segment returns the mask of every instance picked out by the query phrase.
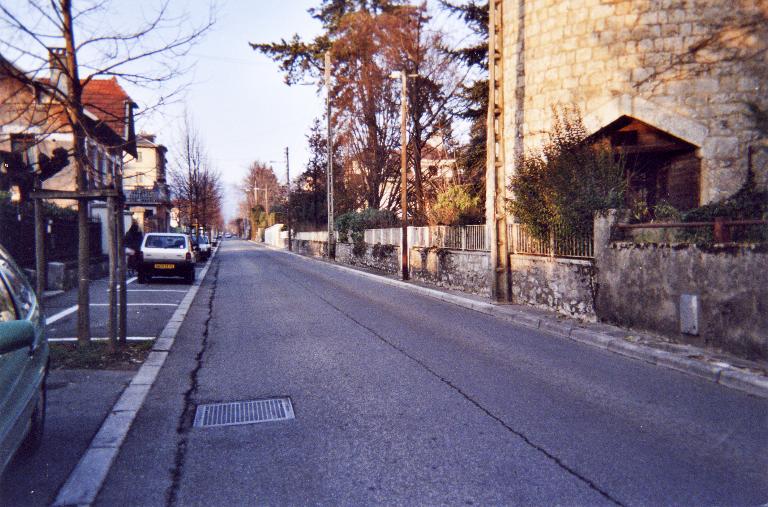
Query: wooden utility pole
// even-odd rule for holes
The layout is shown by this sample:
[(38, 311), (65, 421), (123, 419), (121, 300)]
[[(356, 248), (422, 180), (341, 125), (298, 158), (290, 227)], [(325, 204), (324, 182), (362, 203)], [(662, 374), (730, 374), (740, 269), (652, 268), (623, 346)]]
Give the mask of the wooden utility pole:
[[(85, 134), (83, 124), (82, 88), (79, 77), (75, 43), (71, 0), (60, 0), (60, 10), (62, 25), (62, 32), (65, 42), (65, 53), (62, 58), (57, 54), (57, 64), (62, 68), (67, 89), (66, 111), (73, 131), (74, 164), (76, 175), (76, 189), (79, 194), (88, 190), (88, 177), (86, 165)], [(88, 200), (78, 198), (78, 345), (85, 345), (90, 342), (89, 281), (90, 255), (89, 243)]]
[(503, 25), (502, 10), (503, 0), (489, 0), (489, 90), (487, 120), (486, 208), (486, 226), (490, 236), (490, 255), (492, 274), (492, 299), (498, 302), (511, 302), (506, 204), (506, 177), (504, 163), (504, 135), (503, 66)]
[(336, 240), (335, 236), (334, 211), (334, 186), (333, 163), (333, 146), (332, 123), (331, 92), (331, 59), (330, 52), (325, 52), (325, 77), (326, 93), (327, 137), (327, 180), (326, 184), (327, 192), (327, 223), (328, 245), (328, 255), (330, 259), (335, 259), (335, 246)]
[(401, 226), (402, 230), (401, 235), (401, 277), (404, 281), (409, 279), (408, 252), (408, 242), (407, 231), (408, 227), (407, 214), (407, 116), (408, 112), (407, 97), (407, 75), (404, 70), (398, 73), (394, 73), (393, 76), (399, 77), (395, 74), (399, 74), (401, 81)]
[(288, 247), (289, 251), (292, 251), (292, 234), (291, 227), (292, 229), (291, 212), (291, 187), (290, 182), (289, 159), (289, 149), (287, 146), (285, 149), (286, 175), (287, 185), (287, 196), (286, 211), (286, 215), (288, 230)]

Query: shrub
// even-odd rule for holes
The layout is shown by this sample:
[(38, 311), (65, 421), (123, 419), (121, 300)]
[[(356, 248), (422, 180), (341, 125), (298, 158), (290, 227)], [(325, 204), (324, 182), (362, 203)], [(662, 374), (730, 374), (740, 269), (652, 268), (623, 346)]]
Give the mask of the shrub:
[(535, 236), (541, 239), (546, 238), (550, 229), (556, 227), (566, 235), (582, 235), (591, 233), (594, 214), (622, 206), (627, 185), (624, 158), (613, 151), (607, 143), (589, 138), (577, 107), (562, 107), (553, 109), (553, 125), (547, 134), (548, 138), (539, 151), (533, 151), (520, 157), (517, 164), (517, 173), (512, 177), (509, 188), (513, 198), (507, 202), (513, 215), (528, 227)]
[(354, 211), (345, 213), (336, 218), (335, 224), (336, 228), (339, 233), (339, 240), (343, 242), (351, 241), (356, 244), (364, 241), (364, 233), (365, 229), (380, 228), (395, 226), (397, 223), (397, 219), (394, 213), (389, 210), (381, 210), (369, 208), (360, 212)]
[(430, 225), (464, 225), (476, 221), (479, 214), (479, 210), (480, 200), (479, 196), (472, 196), (468, 190), (467, 185), (451, 185), (439, 191), (435, 202), (429, 209), (427, 213)]

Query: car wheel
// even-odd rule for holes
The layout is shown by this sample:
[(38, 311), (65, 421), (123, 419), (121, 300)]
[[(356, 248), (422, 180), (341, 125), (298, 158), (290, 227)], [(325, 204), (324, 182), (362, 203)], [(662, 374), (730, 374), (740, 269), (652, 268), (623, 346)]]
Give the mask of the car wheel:
[(193, 268), (186, 274), (185, 279), (186, 283), (191, 284), (195, 283), (195, 269)]
[(29, 431), (22, 445), (23, 451), (29, 453), (36, 451), (40, 446), (42, 442), (44, 431), (46, 415), (47, 395), (46, 383), (44, 379), (40, 388), (36, 405), (31, 416)]
[(146, 284), (148, 282), (148, 278), (146, 274), (143, 270), (139, 270), (138, 273), (138, 283), (142, 284)]

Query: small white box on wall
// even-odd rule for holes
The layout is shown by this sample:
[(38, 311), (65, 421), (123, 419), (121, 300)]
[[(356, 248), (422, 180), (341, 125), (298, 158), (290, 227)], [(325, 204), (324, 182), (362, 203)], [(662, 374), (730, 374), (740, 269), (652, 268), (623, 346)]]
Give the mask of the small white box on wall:
[(679, 307), (680, 321), (680, 332), (685, 334), (694, 335), (699, 335), (699, 295), (681, 294)]

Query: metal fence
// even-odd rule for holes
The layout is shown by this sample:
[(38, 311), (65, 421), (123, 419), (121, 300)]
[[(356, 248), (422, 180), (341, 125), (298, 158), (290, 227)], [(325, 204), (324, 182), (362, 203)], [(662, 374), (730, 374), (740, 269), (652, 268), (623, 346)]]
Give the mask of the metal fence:
[(514, 223), (508, 225), (508, 243), (510, 253), (543, 256), (590, 259), (594, 258), (593, 235), (577, 236), (568, 235), (558, 228), (551, 230), (547, 238), (543, 239), (535, 237), (524, 224)]
[(299, 240), (311, 241), (322, 242), (327, 242), (328, 238), (328, 234), (327, 231), (313, 231), (311, 232), (296, 232), (294, 235), (294, 239)]
[(415, 227), (411, 228), (412, 232), (411, 246), (426, 247), (434, 247), (462, 250), (479, 251), (489, 251), (489, 246), (487, 242), (486, 225), (470, 225), (468, 226), (441, 226)]
[(380, 244), (385, 245), (399, 245), (402, 237), (402, 228), (396, 228), (368, 229), (364, 231), (364, 241), (370, 245)]
[[(577, 237), (565, 234), (562, 230), (554, 229), (547, 239), (540, 239), (531, 234), (525, 225), (516, 223), (508, 224), (508, 244), (510, 254), (519, 254), (584, 259), (592, 259), (594, 255), (592, 235)], [(409, 246), (427, 248), (434, 247), (470, 251), (490, 251), (490, 246), (487, 225), (470, 225), (466, 226), (429, 226), (408, 228)], [(401, 241), (402, 228), (368, 229), (364, 231), (364, 242), (369, 245), (381, 244), (399, 246)], [(314, 241), (327, 241), (327, 231), (301, 232), (296, 234), (296, 239)]]

